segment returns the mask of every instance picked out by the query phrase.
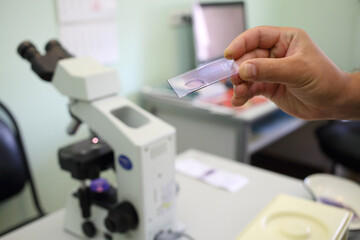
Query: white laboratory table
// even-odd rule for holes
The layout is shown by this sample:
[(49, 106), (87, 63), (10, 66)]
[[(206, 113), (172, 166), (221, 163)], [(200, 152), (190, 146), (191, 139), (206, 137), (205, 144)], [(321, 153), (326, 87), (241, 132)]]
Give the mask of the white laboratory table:
[(233, 109), (199, 101), (196, 97), (186, 97), (179, 99), (171, 90), (151, 87), (144, 87), (142, 91), (142, 104), (144, 108), (175, 127), (177, 131), (178, 150), (181, 152), (191, 148), (195, 148), (242, 162), (249, 163), (252, 154), (305, 125), (306, 121), (289, 116), (282, 112), (276, 105), (271, 102), (266, 103), (255, 106), (240, 112)]
[[(177, 178), (180, 188), (178, 199), (178, 219), (186, 225), (187, 233), (192, 236), (195, 240), (233, 240), (259, 212), (277, 195), (282, 193), (305, 198), (310, 198), (310, 196), (303, 186), (302, 181), (240, 163), (221, 157), (196, 150), (189, 150), (177, 156), (177, 160), (191, 158), (201, 161), (216, 168), (234, 173), (238, 173), (247, 177), (250, 181), (245, 187), (234, 193), (227, 192), (186, 176), (178, 174)], [(5, 236), (0, 240), (40, 240), (44, 239), (59, 240), (75, 240), (77, 238), (63, 231), (64, 210), (62, 209)]]

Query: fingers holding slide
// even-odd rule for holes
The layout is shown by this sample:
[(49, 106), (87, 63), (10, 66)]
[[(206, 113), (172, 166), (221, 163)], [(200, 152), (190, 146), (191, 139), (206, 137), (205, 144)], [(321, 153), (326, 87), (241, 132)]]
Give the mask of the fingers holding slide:
[(234, 106), (240, 106), (244, 105), (247, 101), (255, 96), (262, 95), (264, 94), (265, 87), (263, 83), (242, 82), (242, 83), (238, 85), (234, 85), (234, 94), (232, 100), (233, 107)]
[[(270, 52), (269, 50), (261, 49), (256, 49), (252, 51), (248, 53), (247, 53), (240, 58), (236, 60), (236, 64), (239, 66), (245, 61), (255, 58), (265, 58), (269, 57)], [(242, 80), (239, 75), (236, 75), (231, 77), (231, 81), (233, 85), (241, 84)]]
[(271, 27), (264, 26), (260, 27), (256, 27), (246, 31), (238, 36), (233, 40), (225, 51), (224, 56), (229, 59), (238, 59), (247, 53), (259, 48), (262, 49), (270, 49), (275, 46), (275, 45), (279, 40), (282, 32), (281, 28), (277, 27)]

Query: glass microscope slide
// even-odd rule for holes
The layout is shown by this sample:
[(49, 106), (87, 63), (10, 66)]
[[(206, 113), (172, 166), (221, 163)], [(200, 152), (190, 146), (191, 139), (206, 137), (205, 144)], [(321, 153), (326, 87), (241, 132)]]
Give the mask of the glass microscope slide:
[(239, 68), (235, 61), (222, 58), (195, 69), (194, 69), (182, 74), (167, 80), (167, 81), (179, 98), (183, 97), (193, 92), (203, 88), (234, 75), (238, 74)]

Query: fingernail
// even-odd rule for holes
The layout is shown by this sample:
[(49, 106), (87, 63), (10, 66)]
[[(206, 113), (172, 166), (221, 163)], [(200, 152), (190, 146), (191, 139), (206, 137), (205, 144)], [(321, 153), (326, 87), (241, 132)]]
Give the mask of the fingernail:
[(256, 75), (256, 68), (254, 64), (250, 63), (244, 63), (244, 65), (243, 65), (241, 70), (239, 71), (243, 70), (242, 71), (241, 77), (245, 79), (250, 79), (255, 77)]
[(224, 53), (224, 57), (227, 59), (233, 59), (231, 55), (232, 54), (230, 54), (228, 49), (225, 49)]
[(237, 97), (236, 94), (235, 89), (235, 85), (233, 85), (233, 96), (236, 97)]

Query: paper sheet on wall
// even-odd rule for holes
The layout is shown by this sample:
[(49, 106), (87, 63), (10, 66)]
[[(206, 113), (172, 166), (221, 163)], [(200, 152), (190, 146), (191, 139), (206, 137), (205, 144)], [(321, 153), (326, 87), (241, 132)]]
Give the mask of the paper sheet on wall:
[(70, 53), (78, 57), (89, 56), (93, 57), (102, 63), (115, 63), (118, 59), (118, 48), (117, 25), (117, 0), (57, 0), (60, 42)]
[(249, 181), (246, 177), (239, 174), (233, 173), (228, 172), (220, 169), (217, 169), (209, 165), (203, 163), (193, 158), (183, 159), (184, 160), (177, 161), (175, 167), (177, 172), (199, 180), (218, 188), (220, 188), (230, 192), (235, 192), (239, 190), (247, 185)]

